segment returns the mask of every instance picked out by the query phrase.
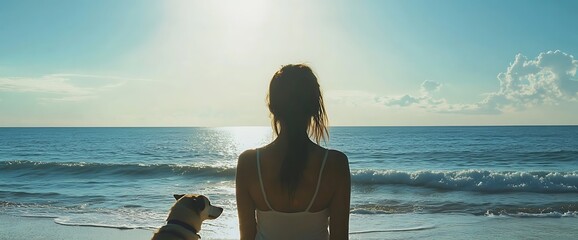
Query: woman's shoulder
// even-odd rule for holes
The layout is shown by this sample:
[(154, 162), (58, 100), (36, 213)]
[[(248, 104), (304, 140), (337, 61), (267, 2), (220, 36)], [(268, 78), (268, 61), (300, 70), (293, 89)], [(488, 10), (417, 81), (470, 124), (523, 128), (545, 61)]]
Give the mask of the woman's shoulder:
[(330, 158), (331, 160), (332, 161), (344, 163), (348, 163), (348, 159), (347, 155), (342, 152), (338, 150), (332, 149), (327, 149), (328, 153), (327, 154), (328, 161)]
[(242, 165), (247, 164), (251, 162), (255, 162), (257, 159), (257, 153), (258, 149), (248, 149), (244, 151), (239, 155), (239, 159), (237, 164)]
[(239, 155), (236, 170), (237, 185), (247, 185), (246, 181), (249, 181), (250, 178), (256, 174), (256, 149), (250, 149), (246, 150)]
[(345, 171), (349, 171), (349, 163), (347, 155), (342, 152), (338, 150), (329, 149), (327, 154), (327, 159), (326, 163), (329, 167), (335, 171), (339, 171), (340, 172)]
[(247, 160), (248, 159), (256, 159), (256, 156), (258, 149), (248, 149), (244, 151), (238, 156), (239, 161)]
[(328, 158), (337, 159), (341, 161), (347, 161), (347, 155), (340, 151), (335, 149), (327, 149), (328, 153)]

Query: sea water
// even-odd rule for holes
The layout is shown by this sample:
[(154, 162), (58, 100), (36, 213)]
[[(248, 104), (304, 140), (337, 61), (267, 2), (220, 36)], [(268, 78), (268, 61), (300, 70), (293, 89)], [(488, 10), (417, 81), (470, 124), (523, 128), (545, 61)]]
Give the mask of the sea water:
[[(544, 235), (558, 238), (578, 234), (578, 126), (493, 126), (489, 127), (331, 127), (329, 140), (321, 145), (342, 151), (348, 156), (352, 173), (351, 238), (365, 239), (416, 238), (463, 238), (484, 239)], [(238, 228), (234, 183), (236, 160), (242, 151), (268, 144), (273, 138), (270, 127), (229, 127), (225, 128), (0, 128), (0, 214), (30, 217), (53, 218), (56, 224), (127, 229), (154, 229), (163, 225), (175, 193), (199, 193), (208, 196), (213, 204), (224, 207), (224, 212), (219, 219), (205, 221), (201, 233), (204, 239), (238, 239)], [(563, 226), (562, 231), (544, 226)], [(502, 233), (496, 234), (495, 229), (503, 229)], [(491, 231), (477, 226), (491, 227)]]

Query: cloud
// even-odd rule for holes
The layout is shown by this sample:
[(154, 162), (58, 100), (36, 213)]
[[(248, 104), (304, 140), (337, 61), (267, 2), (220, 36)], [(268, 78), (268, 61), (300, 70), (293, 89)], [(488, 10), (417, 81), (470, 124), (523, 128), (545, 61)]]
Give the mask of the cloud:
[(425, 80), (421, 85), (421, 90), (422, 92), (427, 94), (438, 91), (441, 88), (442, 84), (434, 81), (429, 80)]
[(497, 78), (500, 84), (500, 88), (497, 92), (487, 93), (485, 98), (480, 102), (473, 104), (465, 104), (460, 107), (455, 107), (442, 112), (489, 114), (494, 114), (506, 112), (513, 112), (544, 105), (557, 105), (563, 102), (574, 102), (578, 101), (578, 82), (576, 78), (576, 73), (578, 66), (578, 61), (571, 55), (558, 50), (540, 53), (536, 58), (531, 59), (521, 54), (516, 55), (513, 62), (507, 67), (506, 71), (498, 74)]
[(51, 74), (43, 76), (30, 78), (20, 77), (0, 77), (0, 92), (9, 92), (30, 93), (47, 95), (51, 96), (38, 98), (44, 101), (80, 101), (97, 97), (98, 93), (111, 89), (117, 88), (124, 85), (128, 81), (151, 81), (146, 79), (125, 78), (110, 76), (84, 75), (78, 74)]
[(375, 105), (379, 102), (379, 98), (374, 94), (362, 91), (348, 90), (332, 90), (324, 93), (324, 97), (329, 101), (339, 104), (343, 104), (355, 106), (366, 105), (370, 104)]
[(410, 108), (423, 109), (434, 112), (441, 112), (456, 106), (448, 105), (446, 99), (438, 99), (425, 95), (419, 96), (405, 95), (402, 96), (394, 97), (385, 97), (379, 98), (381, 105), (389, 108), (393, 107), (402, 108)]
[(420, 102), (426, 98), (420, 97), (414, 97), (410, 95), (403, 95), (403, 96), (395, 98), (396, 97), (390, 98), (386, 98), (382, 99), (382, 101), (385, 105), (392, 106), (399, 106), (404, 107), (419, 103)]
[(84, 89), (73, 85), (67, 82), (68, 79), (49, 75), (36, 78), (0, 78), (0, 91), (5, 92), (28, 92), (47, 93), (51, 93), (69, 95), (85, 95), (89, 93), (89, 89)]
[(395, 96), (379, 97), (378, 102), (388, 107), (407, 107), (414, 106), (419, 108), (434, 109), (439, 108), (445, 105), (446, 103), (445, 99), (437, 99), (431, 96), (435, 92), (439, 91), (443, 85), (438, 82), (430, 80), (425, 80), (421, 85), (420, 89), (421, 95), (414, 96), (409, 94), (399, 96)]
[(413, 108), (418, 108), (433, 112), (446, 113), (475, 114), (497, 114), (518, 111), (537, 106), (546, 105), (557, 105), (564, 102), (578, 102), (578, 81), (576, 77), (578, 62), (572, 55), (557, 50), (540, 53), (536, 58), (531, 59), (521, 54), (516, 55), (513, 62), (507, 67), (505, 72), (499, 73), (497, 77), (500, 86), (498, 91), (483, 94), (484, 98), (476, 103), (450, 103), (443, 97), (434, 97), (432, 93), (440, 91), (444, 84), (430, 80), (425, 80), (420, 87), (419, 95), (404, 94), (399, 96), (376, 96), (359, 98), (359, 96), (370, 96), (373, 94), (357, 92), (353, 94), (340, 93), (343, 96), (348, 96), (348, 98), (341, 98), (342, 101), (354, 101), (359, 105), (361, 101), (370, 104), (379, 104), (386, 107)]
[(489, 94), (483, 103), (495, 106), (498, 110), (511, 109), (519, 110), (538, 105), (549, 104), (557, 104), (561, 101), (576, 101), (578, 96), (578, 82), (575, 78), (578, 65), (578, 61), (571, 55), (558, 50), (541, 53), (537, 58), (530, 60), (526, 57), (520, 54), (516, 55), (514, 62), (509, 66), (505, 72), (499, 74), (500, 88), (498, 92)]

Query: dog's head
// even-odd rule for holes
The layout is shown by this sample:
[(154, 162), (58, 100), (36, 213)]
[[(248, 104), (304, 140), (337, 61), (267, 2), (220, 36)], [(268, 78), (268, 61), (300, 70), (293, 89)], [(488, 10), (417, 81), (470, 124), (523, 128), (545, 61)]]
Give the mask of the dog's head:
[(220, 216), (224, 208), (212, 206), (208, 198), (202, 195), (192, 194), (175, 194), (174, 197), (177, 201), (172, 207), (168, 217), (166, 221), (173, 220), (178, 220), (186, 223), (196, 228), (197, 231), (200, 231), (202, 222), (207, 219), (214, 219)]

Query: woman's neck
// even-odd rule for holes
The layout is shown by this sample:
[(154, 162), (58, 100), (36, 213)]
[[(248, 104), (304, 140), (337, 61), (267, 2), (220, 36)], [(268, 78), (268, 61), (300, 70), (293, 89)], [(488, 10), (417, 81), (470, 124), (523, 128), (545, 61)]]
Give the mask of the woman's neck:
[(309, 138), (308, 133), (305, 131), (301, 131), (291, 132), (291, 128), (286, 130), (281, 130), (276, 139), (274, 140), (273, 145), (277, 145), (286, 146), (291, 140), (295, 141), (296, 140), (301, 140), (307, 142), (312, 142)]

